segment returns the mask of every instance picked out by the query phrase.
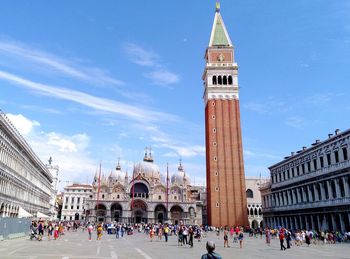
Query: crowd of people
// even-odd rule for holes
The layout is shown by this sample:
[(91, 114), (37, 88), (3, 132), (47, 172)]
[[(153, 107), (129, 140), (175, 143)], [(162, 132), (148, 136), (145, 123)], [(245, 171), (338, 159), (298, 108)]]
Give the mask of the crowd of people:
[[(155, 240), (168, 242), (170, 236), (174, 236), (177, 240), (178, 246), (187, 246), (193, 249), (194, 243), (194, 239), (201, 243), (202, 238), (207, 236), (207, 232), (214, 232), (219, 242), (223, 242), (224, 248), (229, 248), (230, 244), (239, 243), (239, 247), (243, 248), (244, 233), (248, 233), (249, 237), (261, 238), (265, 235), (266, 243), (269, 247), (272, 239), (279, 240), (281, 250), (289, 249), (293, 246), (328, 244), (334, 244), (337, 242), (343, 242), (350, 241), (350, 232), (343, 233), (330, 231), (296, 230), (290, 230), (283, 227), (277, 228), (246, 228), (235, 226), (218, 227), (191, 225), (187, 225), (180, 222), (180, 224), (161, 223), (155, 224), (147, 224), (143, 223), (135, 224), (108, 223), (96, 222), (92, 223), (88, 222), (85, 223), (77, 221), (63, 221), (53, 222), (40, 219), (32, 222), (30, 229), (31, 235), (30, 239), (36, 239), (41, 241), (46, 234), (48, 240), (59, 240), (66, 231), (76, 232), (79, 228), (83, 231), (87, 231), (89, 241), (93, 241), (93, 233), (96, 232), (96, 240), (102, 240), (102, 234), (115, 235), (116, 239), (122, 238), (126, 235), (133, 235), (136, 230), (139, 233), (144, 233), (145, 237), (148, 237), (150, 242), (157, 241)], [(212, 258), (221, 258), (219, 254), (215, 253), (215, 243), (212, 241), (208, 241), (206, 247), (208, 253), (203, 255), (201, 259)]]
[[(281, 250), (291, 249), (293, 242), (295, 246), (300, 246), (304, 244), (308, 246), (312, 244), (316, 245), (321, 244), (334, 244), (337, 242), (345, 242), (350, 241), (350, 232), (341, 233), (338, 231), (326, 231), (304, 230), (289, 230), (283, 227), (278, 228), (280, 229), (266, 228), (265, 231), (266, 241), (267, 245), (270, 245), (272, 239), (276, 239), (278, 238), (280, 242), (280, 246)], [(285, 240), (287, 247), (284, 246)]]

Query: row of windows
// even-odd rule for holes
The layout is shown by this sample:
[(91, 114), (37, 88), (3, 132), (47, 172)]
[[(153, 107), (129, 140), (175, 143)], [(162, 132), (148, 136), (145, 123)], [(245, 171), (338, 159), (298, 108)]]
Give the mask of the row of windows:
[(279, 206), (283, 206), (301, 203), (316, 202), (314, 201), (342, 198), (346, 197), (347, 192), (349, 196), (350, 184), (350, 180), (348, 175), (346, 177), (329, 180), (306, 186), (299, 187), (289, 190), (273, 194), (268, 196), (264, 196), (263, 201), (264, 207)]
[[(78, 204), (76, 207), (76, 210), (79, 210), (80, 208), (80, 207)], [(70, 209), (73, 210), (74, 208), (73, 204), (72, 206), (71, 204)], [(65, 204), (64, 209), (68, 209), (68, 206), (66, 205)], [(82, 206), (82, 209), (84, 209), (84, 206)]]
[[(79, 197), (77, 197), (77, 203), (79, 204), (81, 202), (81, 198)], [(71, 197), (71, 203), (74, 203), (75, 201), (75, 197)], [(69, 197), (66, 197), (65, 199), (65, 203), (68, 203), (69, 201)], [(82, 202), (84, 203), (85, 202), (85, 198), (82, 198)]]
[(253, 208), (248, 209), (247, 207), (247, 212), (248, 216), (260, 216), (262, 215), (262, 211), (261, 208), (257, 209), (258, 208), (253, 209)]
[(231, 75), (229, 76), (224, 75), (224, 76), (219, 75), (219, 76), (214, 75), (212, 78), (212, 84), (215, 85), (232, 85), (233, 81), (232, 82), (232, 77)]
[(324, 156), (321, 156), (312, 160), (292, 168), (286, 170), (286, 171), (275, 174), (272, 177), (272, 183), (276, 183), (281, 182), (285, 180), (287, 180), (297, 176), (303, 175), (310, 172), (315, 171), (322, 168), (330, 166), (332, 163), (332, 154), (333, 156), (333, 163), (339, 163), (340, 161), (340, 153), (341, 153), (343, 161), (349, 160), (348, 155), (347, 147), (343, 147), (340, 152), (337, 150), (332, 153), (329, 153)]

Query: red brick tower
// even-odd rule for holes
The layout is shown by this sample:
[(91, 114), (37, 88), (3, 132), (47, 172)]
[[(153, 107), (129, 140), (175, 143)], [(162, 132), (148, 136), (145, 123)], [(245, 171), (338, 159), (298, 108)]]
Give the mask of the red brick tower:
[(207, 203), (208, 223), (215, 226), (227, 226), (239, 225), (244, 226), (248, 225), (247, 207), (243, 158), (243, 152), (240, 119), (238, 77), (238, 67), (234, 60), (234, 49), (220, 13), (220, 5), (217, 3), (214, 21), (209, 44), (205, 55), (206, 65), (202, 80), (203, 78), (205, 88), (204, 92), (205, 112), (206, 140), (206, 169), (207, 191)]

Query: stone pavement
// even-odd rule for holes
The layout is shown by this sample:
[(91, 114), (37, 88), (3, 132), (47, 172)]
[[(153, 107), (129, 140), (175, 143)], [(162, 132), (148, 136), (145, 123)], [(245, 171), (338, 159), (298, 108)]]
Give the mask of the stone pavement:
[(177, 237), (173, 236), (169, 237), (169, 242), (159, 241), (155, 238), (153, 242), (150, 242), (148, 236), (142, 233), (136, 233), (130, 236), (126, 236), (122, 239), (116, 239), (114, 235), (110, 235), (104, 234), (101, 241), (96, 241), (96, 234), (93, 241), (88, 241), (87, 232), (80, 231), (76, 232), (69, 232), (62, 236), (61, 240), (54, 240), (48, 241), (45, 236), (43, 241), (30, 241), (29, 238), (5, 241), (0, 242), (0, 259), (8, 258), (51, 259), (55, 258), (64, 259), (80, 258), (85, 259), (89, 258), (102, 259), (106, 258), (121, 259), (152, 259), (175, 258), (187, 259), (188, 258), (200, 258), (202, 254), (206, 252), (205, 245), (207, 240), (213, 240), (216, 244), (216, 251), (224, 258), (250, 259), (251, 258), (296, 258), (300, 259), (305, 258), (330, 258), (335, 259), (350, 258), (350, 243), (331, 245), (316, 245), (298, 247), (294, 246), (290, 249), (282, 252), (279, 248), (279, 242), (277, 239), (273, 240), (270, 247), (266, 246), (264, 239), (249, 237), (245, 234), (244, 247), (240, 249), (238, 243), (234, 243), (230, 242), (230, 248), (224, 248), (222, 236), (219, 240), (213, 233), (208, 234), (208, 237), (203, 238), (202, 242), (194, 241), (194, 248), (177, 246)]

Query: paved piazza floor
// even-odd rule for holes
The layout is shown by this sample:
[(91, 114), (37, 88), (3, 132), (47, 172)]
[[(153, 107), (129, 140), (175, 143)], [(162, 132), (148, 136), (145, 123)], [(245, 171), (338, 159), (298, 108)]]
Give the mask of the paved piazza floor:
[(224, 248), (222, 238), (218, 240), (212, 232), (200, 242), (195, 239), (194, 248), (182, 247), (177, 247), (177, 238), (174, 236), (169, 237), (169, 243), (158, 241), (150, 242), (147, 236), (142, 233), (136, 233), (130, 236), (126, 236), (122, 239), (115, 239), (115, 235), (110, 235), (104, 234), (101, 241), (88, 241), (87, 232), (78, 231), (80, 232), (68, 233), (63, 236), (61, 240), (49, 241), (45, 239), (41, 242), (35, 241), (31, 241), (27, 238), (5, 241), (0, 242), (0, 258), (25, 258), (32, 259), (37, 258), (44, 259), (58, 258), (62, 259), (75, 258), (94, 258), (98, 259), (109, 258), (123, 258), (148, 259), (179, 258), (183, 259), (192, 258), (200, 258), (202, 254), (206, 251), (205, 246), (206, 240), (213, 240), (216, 244), (216, 251), (224, 258), (237, 258), (241, 259), (246, 258), (320, 258), (350, 258), (350, 243), (331, 245), (320, 245), (307, 247), (304, 245), (301, 247), (293, 247), (285, 251), (280, 251), (278, 240), (272, 240), (271, 247), (265, 246), (264, 239), (249, 237), (245, 237), (243, 249), (240, 249), (238, 244), (231, 243), (231, 248)]

